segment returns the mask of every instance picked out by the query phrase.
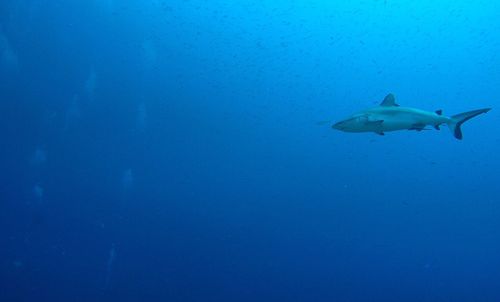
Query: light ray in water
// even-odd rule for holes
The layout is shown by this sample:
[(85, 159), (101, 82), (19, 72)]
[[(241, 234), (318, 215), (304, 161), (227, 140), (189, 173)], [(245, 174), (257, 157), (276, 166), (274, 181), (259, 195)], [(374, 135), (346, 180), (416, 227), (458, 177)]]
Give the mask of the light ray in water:
[(134, 180), (134, 178), (132, 170), (129, 168), (130, 169), (126, 169), (123, 173), (122, 180), (122, 185), (125, 190), (129, 189), (133, 184)]
[(112, 272), (113, 265), (116, 253), (115, 246), (115, 244), (113, 243), (109, 253), (106, 270), (106, 272), (105, 285), (104, 283), (105, 288), (108, 288), (109, 285)]
[(88, 100), (93, 101), (96, 87), (97, 83), (97, 74), (94, 68), (92, 67), (89, 75), (86, 81), (85, 82), (84, 89), (87, 96)]
[(18, 69), (19, 62), (17, 54), (14, 49), (13, 49), (9, 40), (5, 34), (4, 34), (2, 29), (0, 26), (0, 63), (4, 68), (7, 67), (11, 69), (16, 70)]
[(47, 158), (47, 153), (43, 147), (39, 146), (37, 146), (35, 151), (32, 157), (31, 162), (31, 163), (36, 165), (40, 165), (46, 162)]
[(40, 204), (43, 200), (44, 190), (42, 186), (40, 184), (36, 184), (33, 188), (33, 192), (36, 199)]
[(146, 127), (147, 115), (146, 107), (144, 103), (140, 103), (138, 107), (137, 122), (137, 126), (139, 130), (143, 130)]

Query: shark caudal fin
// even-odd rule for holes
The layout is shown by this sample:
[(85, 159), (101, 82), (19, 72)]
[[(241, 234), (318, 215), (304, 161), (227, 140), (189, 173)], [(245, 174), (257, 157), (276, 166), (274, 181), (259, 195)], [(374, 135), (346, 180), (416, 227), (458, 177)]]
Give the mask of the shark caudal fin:
[(476, 116), (481, 114), (486, 113), (492, 109), (490, 108), (487, 108), (483, 109), (475, 110), (471, 111), (462, 113), (452, 116), (449, 122), (447, 123), (455, 138), (456, 138), (460, 140), (464, 137), (463, 136), (461, 129), (462, 124), (472, 118)]

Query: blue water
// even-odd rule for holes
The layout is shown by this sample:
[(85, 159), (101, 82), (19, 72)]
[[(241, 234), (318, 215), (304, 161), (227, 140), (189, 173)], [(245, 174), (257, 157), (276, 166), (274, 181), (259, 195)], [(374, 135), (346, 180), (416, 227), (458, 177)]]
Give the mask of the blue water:
[[(500, 143), (498, 106), (500, 102), (500, 3), (496, 1), (413, 1), (373, 0), (337, 1), (285, 0), (270, 1), (170, 0), (1, 0), (0, 9), (0, 301), (468, 301), (500, 301), (500, 188), (498, 181)], [(463, 124), (464, 140), (456, 140), (445, 126), (439, 131), (350, 134), (331, 129), (330, 125), (355, 111), (378, 104), (388, 92), (396, 95), (398, 104), (434, 111), (442, 108), (447, 115), (490, 106), (494, 110)]]

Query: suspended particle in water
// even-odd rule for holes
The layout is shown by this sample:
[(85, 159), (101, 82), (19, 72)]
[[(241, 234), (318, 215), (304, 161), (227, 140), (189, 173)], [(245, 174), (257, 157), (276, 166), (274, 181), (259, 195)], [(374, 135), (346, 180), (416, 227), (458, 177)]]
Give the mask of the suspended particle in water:
[(14, 268), (19, 269), (23, 267), (24, 265), (24, 263), (20, 260), (15, 260), (11, 263), (13, 264)]

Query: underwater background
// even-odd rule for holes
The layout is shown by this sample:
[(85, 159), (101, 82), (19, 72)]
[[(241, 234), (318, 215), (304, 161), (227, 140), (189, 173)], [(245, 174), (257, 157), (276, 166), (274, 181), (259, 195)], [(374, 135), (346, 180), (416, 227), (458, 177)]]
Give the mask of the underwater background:
[[(423, 1), (199, 0), (1, 0), (0, 9), (0, 301), (500, 301), (500, 143), (498, 106), (500, 102), (500, 1)], [(441, 108), (448, 115), (490, 106), (494, 110), (463, 125), (464, 141), (455, 140), (446, 126), (440, 131), (351, 134), (333, 130), (330, 125), (355, 111), (377, 105), (389, 93), (394, 93), (399, 104), (433, 111)]]

